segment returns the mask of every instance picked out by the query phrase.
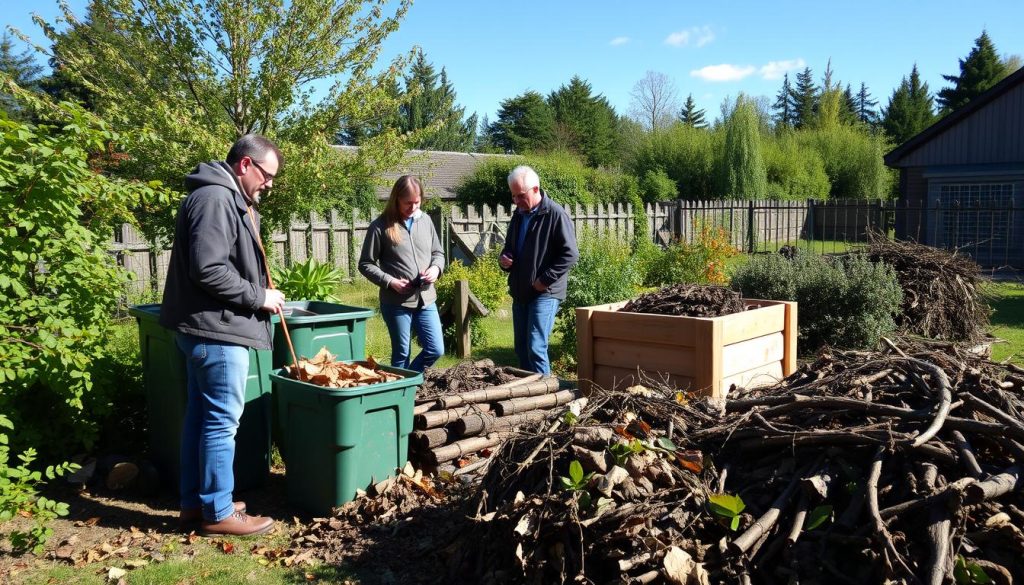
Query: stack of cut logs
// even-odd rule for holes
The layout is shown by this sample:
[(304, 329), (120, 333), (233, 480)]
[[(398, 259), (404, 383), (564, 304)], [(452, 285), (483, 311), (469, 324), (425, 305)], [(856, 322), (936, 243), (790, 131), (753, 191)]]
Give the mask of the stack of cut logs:
[[(414, 411), (414, 431), (410, 437), (410, 459), (417, 467), (431, 469), (458, 461), (466, 471), (473, 470), (466, 463), (468, 458), (483, 450), (493, 448), (520, 427), (541, 421), (556, 413), (559, 407), (572, 401), (577, 395), (573, 390), (559, 390), (559, 379), (505, 366), (504, 371), (520, 377), (508, 382), (468, 391), (418, 399)], [(483, 460), (475, 464), (484, 465)]]

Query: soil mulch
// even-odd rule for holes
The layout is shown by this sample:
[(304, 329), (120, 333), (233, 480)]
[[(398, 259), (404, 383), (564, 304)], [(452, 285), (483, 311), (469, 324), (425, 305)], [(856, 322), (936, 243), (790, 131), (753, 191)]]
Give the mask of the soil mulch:
[(646, 313), (668, 315), (681, 315), (697, 317), (715, 317), (744, 311), (745, 307), (738, 292), (721, 286), (687, 284), (683, 283), (666, 287), (654, 292), (644, 294), (629, 302), (619, 310), (623, 312)]

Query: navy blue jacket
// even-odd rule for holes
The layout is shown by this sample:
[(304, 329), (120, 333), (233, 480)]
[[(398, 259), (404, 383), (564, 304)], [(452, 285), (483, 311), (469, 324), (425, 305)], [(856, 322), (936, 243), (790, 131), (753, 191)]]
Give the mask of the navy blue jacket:
[[(578, 261), (579, 254), (573, 224), (565, 210), (541, 190), (542, 199), (529, 222), (522, 250), (516, 251), (518, 237), (523, 221), (522, 212), (514, 213), (506, 236), (502, 254), (506, 254), (513, 258), (513, 263), (508, 272), (509, 292), (514, 302), (525, 303), (545, 294), (563, 301), (566, 297), (568, 272)], [(538, 279), (549, 288), (543, 293), (538, 292), (531, 284)]]

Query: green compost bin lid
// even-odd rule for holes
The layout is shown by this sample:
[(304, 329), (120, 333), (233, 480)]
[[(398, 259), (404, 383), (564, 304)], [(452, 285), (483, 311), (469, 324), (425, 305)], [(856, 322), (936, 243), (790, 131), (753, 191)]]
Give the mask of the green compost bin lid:
[(420, 372), (378, 365), (381, 370), (403, 375), (398, 380), (352, 388), (327, 388), (287, 377), (282, 368), (270, 374), (278, 402), (278, 410), (283, 426), (286, 467), (286, 484), (289, 502), (315, 514), (328, 514), (332, 509), (354, 499), (356, 492), (395, 474), (407, 462), (409, 435), (412, 431), (415, 394), (424, 377)]
[[(326, 301), (306, 300), (297, 300), (295, 301), (287, 301), (285, 305), (285, 315), (288, 325), (294, 325), (316, 323), (335, 322), (339, 320), (363, 320), (371, 318), (374, 314), (374, 310), (368, 308), (341, 304)], [(277, 325), (280, 321), (280, 316), (275, 314), (272, 318), (272, 322)]]

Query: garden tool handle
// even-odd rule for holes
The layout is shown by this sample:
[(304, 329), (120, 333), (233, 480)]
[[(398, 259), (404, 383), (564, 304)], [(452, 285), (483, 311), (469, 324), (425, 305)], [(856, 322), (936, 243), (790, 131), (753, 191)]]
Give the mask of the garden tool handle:
[[(265, 274), (267, 279), (269, 289), (276, 289), (272, 279), (267, 258), (255, 220), (251, 205), (247, 210), (251, 222), (258, 246), (262, 256), (264, 263)], [(290, 336), (286, 322), (284, 311), (282, 309), (279, 314), (282, 328), (293, 361), (293, 365), (296, 379), (302, 379), (299, 369), (298, 361)]]

